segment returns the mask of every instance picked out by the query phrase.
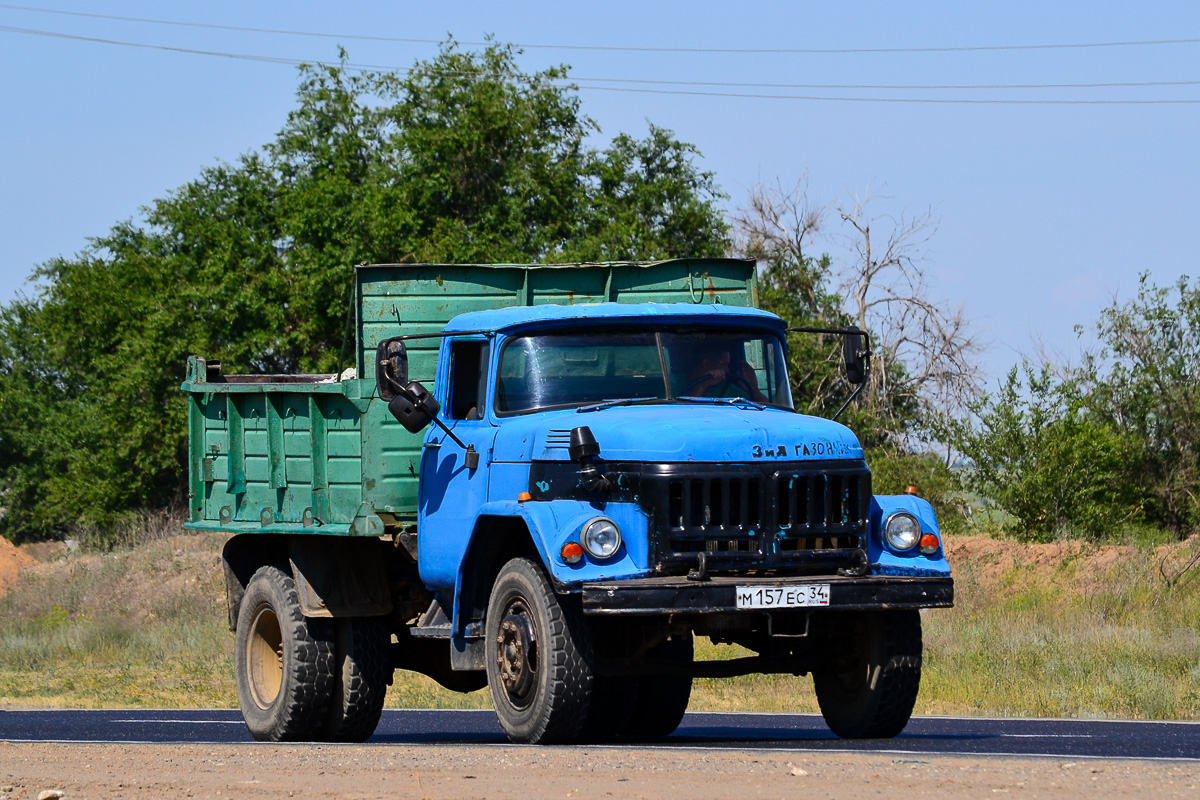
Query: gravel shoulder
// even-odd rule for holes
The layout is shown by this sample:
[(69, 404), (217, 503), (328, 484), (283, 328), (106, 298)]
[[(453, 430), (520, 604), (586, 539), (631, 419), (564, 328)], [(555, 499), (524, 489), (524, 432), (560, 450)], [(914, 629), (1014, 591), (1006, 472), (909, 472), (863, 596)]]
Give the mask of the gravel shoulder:
[(1200, 797), (1200, 763), (1171, 761), (1026, 759), (1014, 758), (913, 757), (896, 755), (764, 753), (744, 751), (678, 751), (625, 748), (564, 748), (365, 745), (83, 745), (0, 742), (0, 800), (34, 800), (46, 789), (62, 789), (64, 798), (188, 797), (193, 798), (374, 798), (383, 796), (437, 800), (444, 798), (686, 798), (690, 800), (797, 796), (953, 798), (1002, 794), (1027, 797)]

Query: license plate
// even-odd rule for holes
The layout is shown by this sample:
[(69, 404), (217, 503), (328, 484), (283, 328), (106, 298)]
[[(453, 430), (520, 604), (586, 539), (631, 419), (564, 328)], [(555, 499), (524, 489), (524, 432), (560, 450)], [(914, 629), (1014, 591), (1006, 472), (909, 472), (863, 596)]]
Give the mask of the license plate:
[(740, 609), (785, 608), (829, 606), (830, 584), (808, 584), (807, 585), (780, 587), (736, 587), (736, 607)]

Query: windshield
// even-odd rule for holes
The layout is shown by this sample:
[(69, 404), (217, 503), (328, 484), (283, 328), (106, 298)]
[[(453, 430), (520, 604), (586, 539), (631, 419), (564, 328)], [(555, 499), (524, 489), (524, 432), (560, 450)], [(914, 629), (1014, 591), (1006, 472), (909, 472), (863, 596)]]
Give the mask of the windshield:
[(502, 414), (558, 407), (580, 406), (619, 400), (668, 401), (680, 398), (741, 398), (758, 403), (792, 409), (781, 340), (765, 331), (728, 330), (714, 331), (633, 329), (579, 334), (551, 334), (514, 337), (505, 344), (501, 357), (496, 394), (496, 410)]

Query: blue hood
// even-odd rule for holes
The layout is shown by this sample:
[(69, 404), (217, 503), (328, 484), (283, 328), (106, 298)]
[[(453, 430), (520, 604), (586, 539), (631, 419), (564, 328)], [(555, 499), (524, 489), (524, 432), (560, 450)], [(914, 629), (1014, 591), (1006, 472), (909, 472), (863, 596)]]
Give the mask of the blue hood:
[(505, 462), (527, 462), (531, 460), (568, 461), (569, 430), (583, 424), (590, 428), (600, 446), (601, 458), (607, 461), (694, 462), (751, 462), (757, 460), (795, 461), (863, 458), (862, 448), (854, 434), (846, 426), (824, 419), (771, 408), (736, 407), (722, 404), (673, 404), (641, 406), (619, 406), (582, 414), (573, 409), (503, 419), (494, 446), (494, 460)]

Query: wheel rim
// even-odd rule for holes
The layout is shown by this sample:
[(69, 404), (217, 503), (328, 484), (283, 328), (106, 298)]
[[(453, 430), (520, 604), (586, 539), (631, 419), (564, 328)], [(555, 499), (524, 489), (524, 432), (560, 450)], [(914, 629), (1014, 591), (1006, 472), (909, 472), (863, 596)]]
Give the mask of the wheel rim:
[(279, 695), (283, 677), (283, 653), (281, 628), (277, 616), (269, 606), (263, 606), (257, 610), (251, 626), (247, 660), (248, 684), (255, 703), (261, 708), (268, 709)]
[(497, 646), (496, 657), (498, 672), (508, 700), (516, 708), (523, 709), (529, 706), (535, 693), (538, 675), (538, 648), (535, 623), (528, 605), (523, 598), (514, 598), (508, 605), (501, 619), (496, 639)]

